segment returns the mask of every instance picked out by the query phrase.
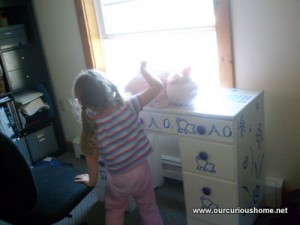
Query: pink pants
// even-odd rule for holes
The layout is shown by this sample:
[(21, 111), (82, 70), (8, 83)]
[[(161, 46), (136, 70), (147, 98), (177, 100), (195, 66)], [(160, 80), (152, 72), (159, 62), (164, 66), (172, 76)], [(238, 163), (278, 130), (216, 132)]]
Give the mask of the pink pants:
[(133, 196), (139, 208), (140, 214), (142, 219), (143, 225), (164, 225), (160, 215), (159, 210), (157, 206), (153, 188), (152, 183), (152, 179), (151, 172), (148, 165), (147, 160), (146, 160), (129, 171), (122, 174), (114, 175), (107, 173), (107, 181), (105, 193), (106, 220), (105, 223), (107, 225), (123, 225), (124, 221), (124, 213), (128, 206), (128, 200), (130, 195)]

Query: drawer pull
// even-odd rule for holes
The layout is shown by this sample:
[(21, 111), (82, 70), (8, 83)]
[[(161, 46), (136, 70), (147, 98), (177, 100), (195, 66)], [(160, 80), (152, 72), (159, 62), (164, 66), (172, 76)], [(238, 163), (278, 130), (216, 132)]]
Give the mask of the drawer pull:
[(197, 130), (198, 134), (203, 135), (206, 133), (206, 129), (205, 126), (203, 126), (199, 125), (198, 127), (197, 125)]
[(202, 190), (203, 194), (206, 195), (210, 195), (211, 193), (211, 189), (208, 187), (203, 187)]
[(208, 153), (206, 152), (200, 152), (198, 156), (199, 159), (204, 160), (206, 161), (208, 158)]
[(26, 58), (23, 56), (20, 58), (23, 60)]

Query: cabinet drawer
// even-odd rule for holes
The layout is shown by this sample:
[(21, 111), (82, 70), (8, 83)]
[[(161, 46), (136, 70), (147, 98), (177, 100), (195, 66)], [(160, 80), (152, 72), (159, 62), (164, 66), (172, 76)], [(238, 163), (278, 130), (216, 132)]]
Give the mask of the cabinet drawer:
[(201, 176), (194, 175), (187, 172), (183, 172), (184, 190), (187, 216), (189, 216), (193, 218), (210, 222), (213, 224), (232, 225), (238, 225), (239, 215), (237, 214), (214, 214), (202, 213), (194, 214), (193, 209), (225, 209), (237, 208), (237, 189), (236, 184), (230, 182), (220, 181), (215, 179), (211, 179)]
[(11, 87), (12, 90), (15, 90), (24, 87), (34, 84), (38, 83), (42, 79), (44, 71), (42, 67), (38, 65), (33, 65), (35, 66), (31, 66), (20, 69), (15, 70), (8, 72), (8, 77)]
[(167, 133), (171, 134), (175, 134), (177, 133), (177, 129), (175, 119), (175, 115), (171, 114), (165, 114), (149, 112), (142, 111), (139, 116), (145, 129), (150, 131)]
[(32, 158), (32, 161), (35, 162), (44, 158), (56, 152), (57, 152), (58, 148), (57, 142), (55, 136), (52, 126), (48, 126), (48, 127), (42, 129), (31, 134), (26, 137), (28, 142), (28, 144)]
[(236, 165), (235, 154), (233, 145), (219, 143), (215, 143), (204, 141), (198, 141), (193, 139), (180, 137), (180, 152), (182, 163), (182, 167), (183, 171), (188, 171), (200, 175), (200, 174), (229, 180), (234, 181), (236, 180)]
[(20, 25), (7, 26), (1, 27), (0, 30), (0, 49), (4, 49), (17, 46), (19, 45), (23, 45), (28, 44), (28, 41), (26, 35), (25, 29), (23, 24), (18, 24)]
[(21, 153), (25, 159), (28, 165), (30, 166), (32, 165), (31, 160), (30, 154), (28, 149), (27, 146), (25, 138), (18, 138), (13, 140), (15, 144), (18, 148)]
[(5, 64), (7, 71), (11, 71), (17, 69), (31, 65), (36, 64), (39, 59), (39, 57), (38, 52), (36, 48), (32, 46), (29, 47), (16, 49), (17, 50), (8, 51), (3, 53), (4, 64)]

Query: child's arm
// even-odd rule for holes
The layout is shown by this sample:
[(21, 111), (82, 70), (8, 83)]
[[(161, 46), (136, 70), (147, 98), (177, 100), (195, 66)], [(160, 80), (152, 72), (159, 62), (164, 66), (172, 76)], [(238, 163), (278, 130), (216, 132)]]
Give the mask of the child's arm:
[(139, 94), (140, 98), (141, 101), (143, 106), (148, 104), (149, 103), (160, 93), (163, 88), (163, 84), (161, 80), (158, 78), (149, 73), (146, 68), (147, 63), (142, 61), (140, 70), (141, 74), (146, 81), (148, 83), (149, 87)]
[(83, 183), (91, 187), (93, 187), (96, 185), (98, 174), (98, 163), (99, 161), (98, 156), (99, 158), (98, 153), (97, 151), (93, 151), (92, 153), (86, 155), (86, 162), (88, 174), (81, 174), (76, 176), (75, 178), (75, 182)]
[(86, 162), (87, 166), (88, 174), (82, 174), (75, 177), (75, 181), (77, 182), (84, 183), (87, 185), (92, 187), (96, 185), (98, 173), (98, 165), (99, 157), (97, 148), (95, 142), (94, 138), (95, 134), (95, 125), (94, 125), (92, 120), (88, 118), (88, 117), (84, 109), (83, 109), (81, 114), (82, 124), (82, 130), (80, 146), (83, 153), (85, 153), (86, 157)]

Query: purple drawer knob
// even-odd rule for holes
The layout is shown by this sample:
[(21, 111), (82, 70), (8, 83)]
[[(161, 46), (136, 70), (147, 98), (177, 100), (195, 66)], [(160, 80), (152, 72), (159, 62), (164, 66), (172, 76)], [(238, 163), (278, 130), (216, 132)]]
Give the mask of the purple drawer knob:
[(212, 194), (211, 193), (211, 189), (208, 187), (203, 187), (202, 190), (203, 194), (208, 195)]
[(99, 163), (100, 167), (105, 167), (105, 162), (102, 160), (100, 160)]
[(205, 126), (203, 126), (199, 125), (198, 127), (197, 125), (197, 130), (198, 134), (203, 135), (206, 133), (206, 129)]
[(206, 161), (208, 158), (208, 153), (206, 152), (200, 152), (198, 156), (199, 159), (204, 160)]

